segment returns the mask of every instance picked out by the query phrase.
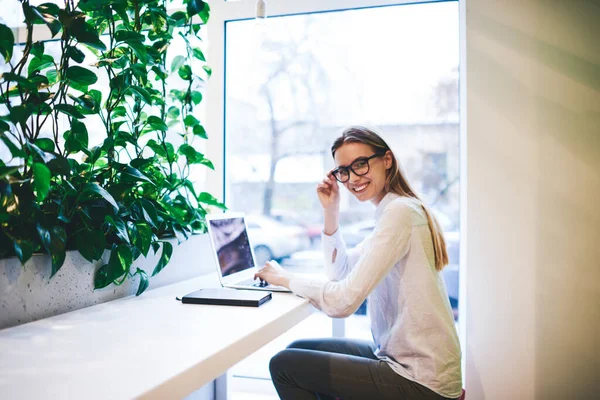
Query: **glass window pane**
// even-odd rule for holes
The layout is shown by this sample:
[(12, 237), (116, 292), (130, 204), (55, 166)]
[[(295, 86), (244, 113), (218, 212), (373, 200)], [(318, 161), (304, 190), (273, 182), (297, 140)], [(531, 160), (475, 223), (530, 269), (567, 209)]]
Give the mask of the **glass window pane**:
[[(417, 192), (434, 211), (446, 234), (451, 263), (443, 273), (456, 314), (458, 302), (459, 185), (458, 42), (458, 2), (447, 2), (385, 7), (270, 18), (263, 24), (250, 20), (228, 22), (226, 26), (226, 198), (229, 209), (270, 219), (277, 224), (277, 240), (263, 244), (284, 267), (295, 272), (322, 273), (323, 264), (320, 243), (322, 212), (315, 191), (316, 185), (334, 165), (329, 149), (343, 128), (355, 124), (374, 126), (391, 146)], [(343, 188), (341, 194), (340, 229), (349, 247), (356, 245), (373, 230), (374, 206), (358, 201)], [(347, 322), (346, 336), (372, 339), (364, 305)], [(317, 336), (304, 329), (297, 337)]]

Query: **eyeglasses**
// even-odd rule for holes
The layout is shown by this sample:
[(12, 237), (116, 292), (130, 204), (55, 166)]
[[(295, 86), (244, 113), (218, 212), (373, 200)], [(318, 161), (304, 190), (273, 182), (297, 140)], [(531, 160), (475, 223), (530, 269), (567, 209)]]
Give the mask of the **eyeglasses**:
[(353, 161), (352, 164), (346, 167), (338, 167), (332, 171), (333, 176), (340, 182), (344, 183), (350, 180), (350, 171), (352, 171), (355, 175), (359, 176), (363, 176), (367, 174), (370, 170), (369, 161), (374, 158), (384, 155), (383, 153), (376, 153), (369, 157), (361, 157)]

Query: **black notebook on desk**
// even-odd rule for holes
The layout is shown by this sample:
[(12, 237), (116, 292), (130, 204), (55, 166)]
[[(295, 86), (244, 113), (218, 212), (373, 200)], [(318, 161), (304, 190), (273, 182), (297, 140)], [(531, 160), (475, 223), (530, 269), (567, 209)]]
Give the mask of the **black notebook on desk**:
[(272, 293), (268, 292), (251, 290), (239, 290), (223, 288), (207, 288), (205, 289), (201, 289), (192, 293), (188, 294), (182, 298), (182, 303), (195, 304), (227, 305), (257, 307), (272, 299)]

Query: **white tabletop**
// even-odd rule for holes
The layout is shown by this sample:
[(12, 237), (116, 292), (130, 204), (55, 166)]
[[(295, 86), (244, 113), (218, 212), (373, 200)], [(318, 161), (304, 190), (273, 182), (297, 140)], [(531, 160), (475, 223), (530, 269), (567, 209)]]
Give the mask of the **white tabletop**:
[(142, 296), (125, 298), (0, 331), (0, 392), (2, 399), (80, 399), (181, 398), (221, 375), (230, 367), (310, 315), (312, 308), (306, 300), (289, 293), (273, 293), (273, 299), (257, 308), (182, 304), (174, 298), (207, 286), (210, 277), (201, 277), (146, 292)]

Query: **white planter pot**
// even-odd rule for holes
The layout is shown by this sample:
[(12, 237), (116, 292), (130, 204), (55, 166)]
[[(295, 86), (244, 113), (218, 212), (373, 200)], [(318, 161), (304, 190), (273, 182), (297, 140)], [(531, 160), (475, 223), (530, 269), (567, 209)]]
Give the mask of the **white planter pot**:
[[(139, 278), (129, 279), (119, 286), (111, 285), (102, 289), (94, 290), (93, 280), (95, 271), (108, 260), (108, 252), (102, 261), (98, 261), (93, 264), (84, 259), (77, 251), (69, 251), (62, 267), (50, 280), (51, 264), (50, 257), (46, 255), (34, 255), (23, 267), (17, 258), (0, 259), (0, 330), (9, 327), (67, 312), (135, 294), (138, 288)], [(151, 278), (148, 290), (195, 277), (214, 271), (214, 260), (207, 235), (196, 235), (178, 245), (176, 240), (172, 241), (174, 249), (170, 262), (159, 274)], [(132, 267), (132, 272), (138, 267), (146, 271), (149, 278), (161, 254), (162, 248), (155, 256), (151, 250), (147, 258), (140, 257)]]

